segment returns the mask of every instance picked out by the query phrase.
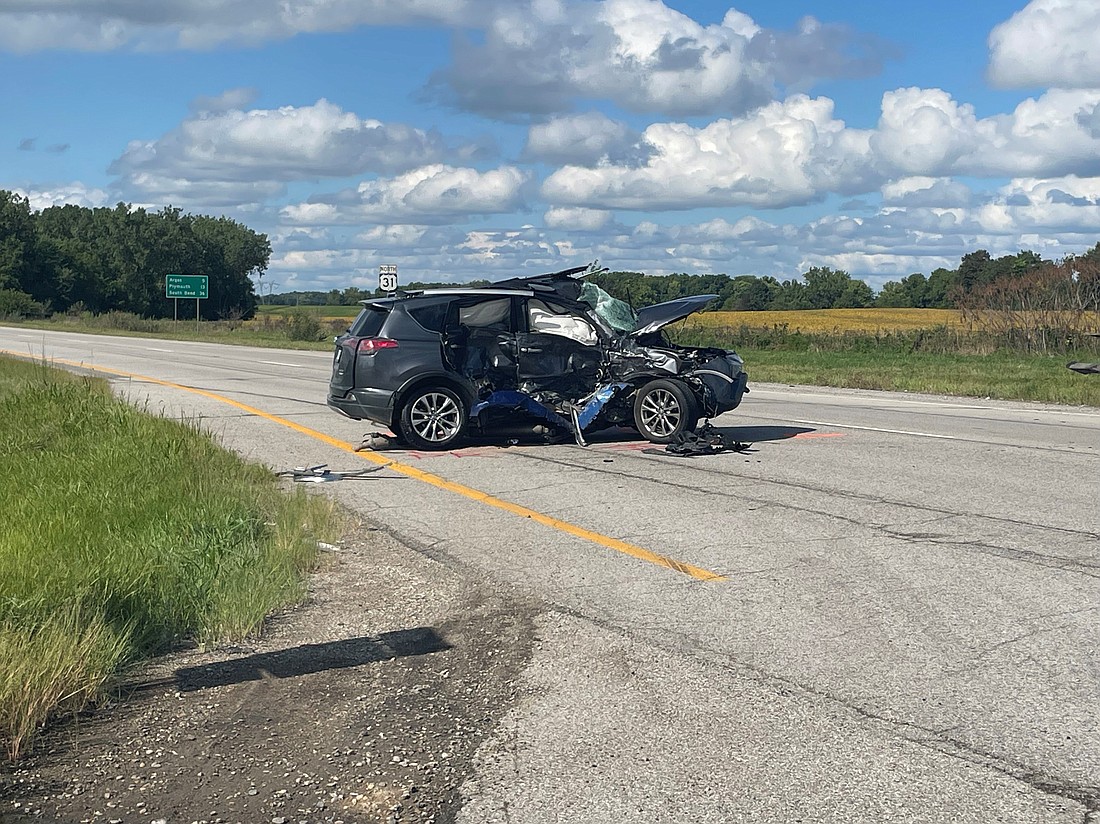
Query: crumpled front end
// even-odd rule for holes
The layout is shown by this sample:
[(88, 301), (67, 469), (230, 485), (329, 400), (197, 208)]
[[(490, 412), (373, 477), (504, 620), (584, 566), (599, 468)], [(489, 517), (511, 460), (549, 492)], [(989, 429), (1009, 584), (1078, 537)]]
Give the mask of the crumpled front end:
[(720, 355), (711, 357), (699, 366), (686, 373), (684, 377), (698, 382), (702, 391), (702, 409), (706, 417), (714, 417), (737, 407), (748, 390), (747, 384), (748, 376), (743, 367), (743, 359), (734, 352), (728, 351)]

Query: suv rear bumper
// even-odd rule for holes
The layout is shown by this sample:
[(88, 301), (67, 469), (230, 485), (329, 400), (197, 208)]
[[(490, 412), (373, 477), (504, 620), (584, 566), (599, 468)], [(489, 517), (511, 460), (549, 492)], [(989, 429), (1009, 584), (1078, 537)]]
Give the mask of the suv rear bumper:
[(393, 393), (385, 390), (369, 389), (359, 389), (350, 391), (344, 396), (328, 395), (327, 402), (329, 407), (352, 419), (359, 420), (365, 419), (381, 425), (389, 427), (393, 419)]

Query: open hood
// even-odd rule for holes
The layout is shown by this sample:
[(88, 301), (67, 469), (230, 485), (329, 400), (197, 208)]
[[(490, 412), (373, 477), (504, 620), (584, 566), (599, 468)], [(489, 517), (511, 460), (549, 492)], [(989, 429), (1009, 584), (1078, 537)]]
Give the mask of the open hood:
[(638, 336), (655, 332), (667, 325), (682, 319), (705, 308), (708, 304), (719, 296), (715, 294), (708, 294), (680, 298), (637, 310), (638, 321), (635, 329), (629, 335)]

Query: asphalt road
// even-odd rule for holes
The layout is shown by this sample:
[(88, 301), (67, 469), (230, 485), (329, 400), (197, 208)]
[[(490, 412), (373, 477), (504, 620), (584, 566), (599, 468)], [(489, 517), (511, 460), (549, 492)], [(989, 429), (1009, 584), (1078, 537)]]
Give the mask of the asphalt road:
[(476, 777), (467, 783), (462, 822), (999, 821), (1100, 822), (1100, 410), (799, 387), (754, 386), (740, 408), (715, 422), (733, 437), (753, 444), (751, 451), (690, 459), (644, 453), (638, 440), (606, 440), (591, 446), (475, 446), (449, 453), (353, 453), (371, 426), (341, 418), (324, 405), (330, 355), (0, 328), (0, 349), (106, 369), (120, 391), (155, 412), (199, 420), (240, 453), (278, 469), (321, 464), (343, 471), (393, 461), (367, 480), (317, 485), (421, 551), (469, 574), (544, 601), (534, 658), (517, 687), (516, 701), (480, 753)]

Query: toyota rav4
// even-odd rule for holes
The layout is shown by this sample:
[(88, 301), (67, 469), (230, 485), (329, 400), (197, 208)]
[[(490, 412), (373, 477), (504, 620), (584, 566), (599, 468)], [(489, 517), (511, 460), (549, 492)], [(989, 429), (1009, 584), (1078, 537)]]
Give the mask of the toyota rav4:
[(710, 347), (680, 346), (667, 340), (663, 328), (704, 308), (716, 295), (686, 297), (636, 310), (584, 278), (599, 271), (592, 265), (534, 277), (508, 279), (485, 287), (463, 287), (404, 292), (362, 302), (364, 307), (346, 333), (336, 338), (328, 405), (353, 419), (370, 421), (389, 428), (399, 441), (419, 449), (448, 449), (468, 435), (538, 432), (549, 437), (567, 435), (584, 444), (584, 433), (616, 425), (633, 427), (652, 443), (668, 443), (695, 428), (700, 420), (737, 408), (748, 388), (742, 360), (734, 351)]

